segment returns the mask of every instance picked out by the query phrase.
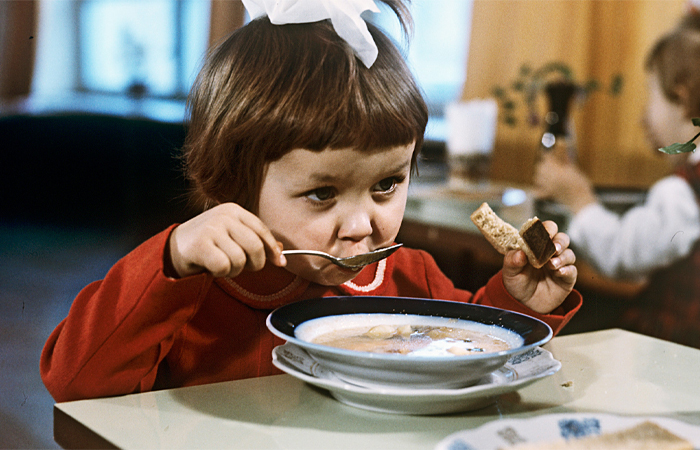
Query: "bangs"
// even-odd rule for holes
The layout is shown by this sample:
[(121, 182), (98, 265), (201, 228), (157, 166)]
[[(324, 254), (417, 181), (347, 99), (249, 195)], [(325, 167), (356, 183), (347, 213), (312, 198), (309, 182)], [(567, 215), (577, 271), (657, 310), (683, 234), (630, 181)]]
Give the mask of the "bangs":
[(427, 108), (421, 93), (401, 55), (391, 41), (374, 27), (367, 24), (380, 50), (379, 56), (369, 70), (356, 57), (352, 51), (337, 35), (328, 22), (318, 22), (313, 27), (294, 25), (272, 26), (287, 37), (278, 39), (285, 49), (284, 54), (277, 62), (279, 68), (275, 76), (269, 79), (269, 88), (274, 89), (277, 102), (269, 105), (271, 109), (257, 118), (263, 121), (261, 129), (270, 130), (283, 145), (270, 154), (270, 159), (276, 159), (292, 149), (302, 148), (312, 150), (347, 148), (351, 147), (360, 150), (370, 150), (408, 144), (422, 141), (428, 118)]
[(429, 111), (409, 69), (393, 42), (374, 26), (367, 24), (380, 52), (371, 68), (365, 67), (327, 21), (305, 24), (272, 25), (267, 17), (260, 17), (241, 28), (208, 55), (207, 61), (194, 84), (188, 99), (189, 130), (184, 149), (184, 157), (188, 176), (194, 183), (197, 197), (204, 198), (207, 204), (233, 201), (250, 210), (254, 209), (262, 182), (265, 165), (296, 149), (318, 150), (347, 148), (368, 151), (417, 143), (413, 158), (414, 169), (417, 153), (422, 144)]

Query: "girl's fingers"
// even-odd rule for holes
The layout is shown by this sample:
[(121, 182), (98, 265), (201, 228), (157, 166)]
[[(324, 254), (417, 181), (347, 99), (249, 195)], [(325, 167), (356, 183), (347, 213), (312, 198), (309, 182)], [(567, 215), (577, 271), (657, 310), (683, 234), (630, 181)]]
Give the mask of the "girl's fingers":
[(208, 260), (204, 265), (214, 277), (223, 277), (227, 276), (234, 277), (238, 275), (244, 269), (246, 262), (246, 253), (238, 246), (234, 245), (229, 248), (225, 248), (218, 247), (208, 255)]
[(236, 259), (231, 261), (237, 265), (253, 271), (259, 270), (263, 268), (267, 259), (266, 246), (261, 237), (252, 229), (245, 227), (239, 227), (228, 230), (228, 235), (218, 244), (227, 254), (230, 250)]
[(569, 248), (570, 242), (570, 238), (567, 233), (563, 233), (558, 231), (558, 227), (556, 223), (552, 221), (544, 221), (543, 224), (547, 230), (557, 250), (555, 257), (562, 254), (562, 252)]
[(216, 260), (212, 259), (212, 263), (217, 265), (207, 266), (208, 270), (216, 277), (222, 277), (226, 276), (235, 277), (247, 267), (249, 259), (247, 252), (239, 243), (230, 238), (227, 234), (224, 238), (218, 239), (214, 242), (215, 248)]
[[(255, 232), (257, 236), (263, 245), (262, 249), (258, 248), (257, 250), (264, 257), (269, 258), (272, 263), (282, 267), (286, 264), (286, 260), (282, 253), (283, 246), (274, 236), (268, 227), (256, 216), (252, 214), (250, 214), (240, 220), (250, 229)], [(255, 262), (256, 266), (260, 264), (260, 260)], [(264, 265), (264, 258), (261, 263)]]
[(550, 236), (550, 238), (554, 238), (558, 232), (558, 226), (555, 221), (547, 220), (546, 220), (542, 222), (542, 223), (545, 228), (548, 232)]
[(282, 266), (287, 262), (281, 254), (281, 246), (267, 226), (250, 212), (235, 204), (222, 204), (203, 213), (175, 228), (170, 238), (170, 253), (172, 266), (180, 277), (207, 271), (218, 277), (238, 275), (243, 269), (262, 270), (268, 258), (274, 264)]
[(570, 249), (565, 249), (563, 252), (551, 258), (549, 262), (549, 267), (562, 273), (565, 273), (565, 269), (570, 266), (573, 266), (576, 260), (574, 252)]
[(568, 284), (574, 285), (577, 279), (578, 274), (577, 267), (572, 264), (561, 267), (561, 268), (557, 270), (557, 273), (564, 282)]
[(237, 276), (244, 268), (253, 271), (261, 270), (265, 265), (268, 258), (275, 264), (280, 265), (281, 251), (277, 241), (267, 226), (251, 213), (241, 208), (233, 208), (233, 211), (225, 211), (229, 213), (223, 218), (225, 234), (217, 238), (216, 244), (223, 252), (229, 256), (231, 263), (231, 267), (228, 276)]

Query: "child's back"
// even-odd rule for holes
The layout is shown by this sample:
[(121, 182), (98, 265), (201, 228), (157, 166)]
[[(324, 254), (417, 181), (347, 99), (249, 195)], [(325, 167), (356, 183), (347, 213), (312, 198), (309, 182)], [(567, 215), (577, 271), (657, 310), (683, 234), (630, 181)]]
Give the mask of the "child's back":
[[(590, 181), (575, 167), (547, 158), (537, 169), (538, 186), (571, 208), (574, 213), (567, 230), (579, 255), (609, 277), (621, 279), (646, 279), (649, 287), (632, 302), (616, 325), (636, 331), (700, 348), (700, 333), (697, 326), (700, 321), (700, 283), (696, 282), (700, 258), (700, 203), (700, 154), (669, 156), (657, 152), (662, 161), (674, 167), (674, 173), (655, 183), (649, 191), (645, 203), (631, 209), (622, 216), (606, 209), (595, 197)], [(661, 38), (650, 51), (645, 65), (648, 75), (648, 98), (644, 122), (653, 150), (679, 142), (685, 142), (698, 132), (691, 119), (700, 116), (700, 36), (700, 17), (690, 14), (673, 30)]]

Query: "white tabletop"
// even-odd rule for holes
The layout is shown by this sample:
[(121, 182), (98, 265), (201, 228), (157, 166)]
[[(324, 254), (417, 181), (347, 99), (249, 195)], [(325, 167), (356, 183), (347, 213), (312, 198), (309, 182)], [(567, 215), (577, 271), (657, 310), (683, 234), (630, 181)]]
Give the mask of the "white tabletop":
[(419, 183), (410, 184), (404, 219), (424, 224), (445, 227), (479, 234), (479, 230), (469, 217), (485, 201), (502, 219), (518, 228), (528, 219), (534, 215), (534, 197), (530, 188), (519, 186), (514, 187), (509, 184), (498, 182), (492, 182), (481, 185), (472, 185), (468, 187), (457, 187), (442, 183)]
[(691, 424), (700, 425), (700, 350), (616, 329), (554, 338), (546, 347), (563, 365), (559, 372), (519, 391), (502, 395), (494, 405), (478, 411), (446, 416), (412, 416), (375, 413), (342, 404), (320, 390), (309, 386), (289, 375), (282, 375), (109, 398), (55, 404), (54, 430), (57, 442), (66, 447), (85, 445), (136, 448), (340, 449), (431, 449), (442, 439), (454, 432), (475, 427), (500, 418), (523, 418), (553, 413), (582, 412), (671, 417)]

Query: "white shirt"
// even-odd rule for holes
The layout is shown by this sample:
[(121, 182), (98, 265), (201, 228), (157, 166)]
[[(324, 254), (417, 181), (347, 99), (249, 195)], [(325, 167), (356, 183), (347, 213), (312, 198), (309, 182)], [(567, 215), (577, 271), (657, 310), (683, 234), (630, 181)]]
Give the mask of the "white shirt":
[(643, 278), (655, 270), (666, 266), (687, 256), (700, 236), (700, 210), (693, 191), (686, 179), (673, 175), (664, 178), (653, 185), (644, 204), (632, 208), (622, 216), (607, 210), (599, 203), (588, 205), (572, 218), (567, 229), (577, 255), (589, 262), (603, 274), (613, 278)]

